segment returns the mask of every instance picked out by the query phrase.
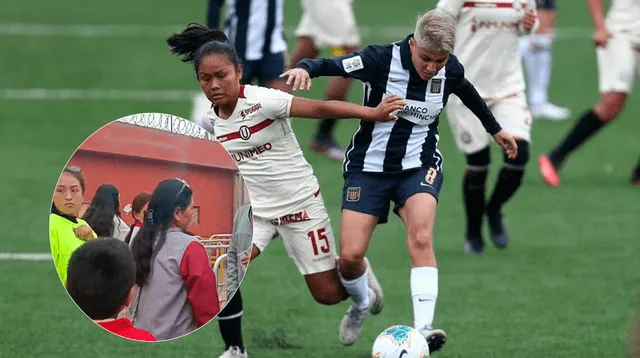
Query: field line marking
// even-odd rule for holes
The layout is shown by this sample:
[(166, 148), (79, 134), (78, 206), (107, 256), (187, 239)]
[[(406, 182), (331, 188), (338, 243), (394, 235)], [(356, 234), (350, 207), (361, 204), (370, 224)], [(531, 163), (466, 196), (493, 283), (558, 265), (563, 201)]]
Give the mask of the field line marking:
[(4, 252), (0, 252), (0, 261), (52, 261), (52, 255), (49, 253), (22, 253)]
[[(181, 31), (185, 25), (126, 25), (106, 24), (102, 25), (80, 24), (52, 24), (18, 23), (0, 23), (0, 36), (54, 37), (120, 38), (124, 37), (135, 38), (157, 38), (168, 37), (171, 33)], [(359, 27), (360, 36), (364, 39), (370, 39), (374, 38), (388, 40), (400, 40), (413, 31), (414, 27), (409, 25), (383, 26), (368, 26), (364, 25)], [(556, 38), (560, 40), (567, 39), (585, 39), (590, 37), (594, 31), (591, 27), (584, 26), (580, 27), (556, 27)], [(295, 27), (285, 27), (285, 34), (289, 37), (294, 37)]]

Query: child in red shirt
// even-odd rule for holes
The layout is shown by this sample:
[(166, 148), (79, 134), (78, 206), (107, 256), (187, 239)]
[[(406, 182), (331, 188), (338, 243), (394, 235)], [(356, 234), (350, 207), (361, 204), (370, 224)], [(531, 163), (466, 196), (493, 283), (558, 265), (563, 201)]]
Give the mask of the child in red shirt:
[(95, 322), (103, 328), (119, 336), (139, 341), (158, 341), (149, 331), (135, 328), (128, 318), (118, 318), (119, 314), (128, 307), (132, 296), (135, 274), (135, 267), (132, 255), (126, 243), (113, 238), (101, 238), (96, 240), (89, 241), (74, 252), (69, 260), (66, 287), (71, 297), (81, 310)]

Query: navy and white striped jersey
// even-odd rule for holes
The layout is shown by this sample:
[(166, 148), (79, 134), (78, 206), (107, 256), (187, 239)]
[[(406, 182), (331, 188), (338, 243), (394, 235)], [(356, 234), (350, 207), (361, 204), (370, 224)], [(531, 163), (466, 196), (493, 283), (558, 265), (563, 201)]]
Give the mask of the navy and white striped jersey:
[(488, 132), (493, 135), (502, 129), (472, 84), (464, 78), (464, 68), (454, 55), (450, 55), (448, 61), (438, 74), (427, 82), (420, 78), (411, 61), (409, 43), (410, 35), (402, 41), (386, 45), (371, 45), (360, 51), (343, 56), (329, 59), (305, 59), (295, 66), (309, 72), (311, 78), (323, 76), (336, 76), (349, 77), (361, 80), (364, 86), (363, 101), (365, 106), (376, 107), (385, 96), (397, 95), (405, 99), (407, 105), (398, 114), (398, 120), (391, 122), (375, 122), (361, 121), (346, 151), (343, 167), (343, 172), (367, 172), (394, 173), (435, 166), (438, 170), (442, 169), (443, 156), (438, 149), (439, 136), (437, 128), (440, 114), (451, 94), (457, 95), (463, 102), (481, 121)]
[(220, 18), (220, 10), (223, 4), (226, 3), (226, 17), (224, 27), (225, 34), (234, 45), (241, 59), (246, 61), (261, 60), (265, 54), (276, 54), (288, 50), (284, 35), (283, 23), (284, 13), (283, 8), (285, 0), (209, 0), (208, 17), (207, 27), (212, 28), (219, 28)]

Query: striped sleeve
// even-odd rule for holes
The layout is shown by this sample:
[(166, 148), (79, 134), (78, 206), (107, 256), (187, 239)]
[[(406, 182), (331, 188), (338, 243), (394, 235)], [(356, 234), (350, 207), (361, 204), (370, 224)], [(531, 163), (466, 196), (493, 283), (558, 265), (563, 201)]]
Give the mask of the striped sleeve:
[(361, 51), (357, 51), (343, 56), (333, 58), (305, 59), (299, 62), (296, 67), (306, 70), (311, 78), (326, 76), (341, 76), (347, 78), (354, 78), (367, 83), (377, 72), (380, 66), (379, 62), (380, 60), (377, 54), (380, 46), (373, 45), (367, 47)]
[(188, 245), (180, 262), (180, 272), (183, 279), (194, 318), (198, 326), (201, 327), (217, 316), (220, 310), (220, 306), (217, 291), (216, 279), (209, 262), (209, 258), (203, 246), (198, 241), (193, 241)]

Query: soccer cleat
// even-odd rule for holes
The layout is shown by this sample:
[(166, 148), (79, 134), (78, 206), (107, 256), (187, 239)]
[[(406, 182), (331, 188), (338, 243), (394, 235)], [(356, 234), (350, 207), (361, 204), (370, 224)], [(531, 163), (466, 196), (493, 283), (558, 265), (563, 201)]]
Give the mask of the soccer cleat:
[(482, 238), (483, 237), (467, 237), (466, 242), (465, 240), (464, 250), (466, 254), (471, 255), (480, 255), (484, 253), (484, 242)]
[(491, 239), (495, 246), (500, 249), (504, 249), (508, 246), (509, 238), (509, 234), (506, 228), (504, 223), (504, 219), (501, 213), (487, 213), (488, 224), (490, 231)]
[(370, 289), (374, 294), (371, 301), (370, 312), (373, 315), (377, 315), (382, 311), (384, 304), (384, 296), (382, 287), (375, 275), (372, 269), (372, 267), (368, 259), (366, 257), (365, 260), (368, 269), (367, 273), (367, 277), (368, 285)]
[(548, 156), (549, 155), (542, 155), (538, 158), (539, 170), (541, 175), (546, 184), (552, 187), (557, 187), (560, 182), (560, 176), (558, 170)]
[(244, 352), (238, 347), (234, 346), (232, 346), (220, 356), (218, 357), (221, 358), (248, 358), (248, 356), (246, 350), (246, 348)]
[(565, 120), (569, 118), (571, 114), (570, 110), (566, 108), (561, 107), (551, 103), (547, 103), (535, 106), (531, 106), (531, 112), (533, 117), (537, 119), (560, 120)]
[(332, 141), (321, 141), (317, 139), (313, 139), (310, 144), (310, 148), (314, 151), (326, 156), (331, 159), (337, 161), (343, 161), (345, 153), (343, 149), (334, 142)]
[[(359, 309), (352, 304), (346, 312), (341, 322), (339, 337), (341, 341), (344, 345), (351, 345), (359, 338), (364, 320), (365, 316), (369, 313), (370, 307), (365, 309)], [(375, 293), (370, 289), (370, 293), (371, 303), (373, 303), (375, 299)]]
[(440, 329), (429, 330), (425, 328), (418, 330), (422, 333), (426, 340), (428, 345), (430, 354), (435, 352), (443, 348), (446, 343), (447, 337), (446, 332)]

